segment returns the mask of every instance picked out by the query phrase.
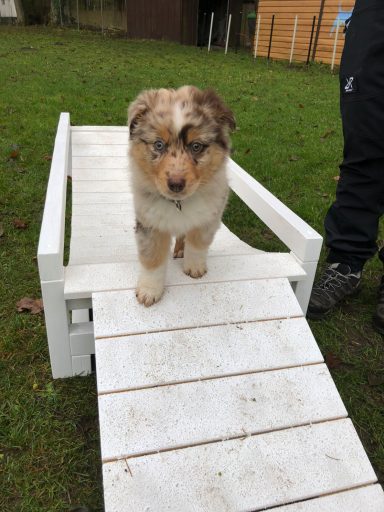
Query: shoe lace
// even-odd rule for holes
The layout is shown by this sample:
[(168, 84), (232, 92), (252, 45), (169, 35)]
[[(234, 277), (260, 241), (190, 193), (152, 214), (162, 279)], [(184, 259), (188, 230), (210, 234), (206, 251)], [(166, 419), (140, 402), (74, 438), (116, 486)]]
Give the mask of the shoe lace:
[[(333, 291), (337, 288), (341, 288), (344, 284), (348, 283), (348, 279), (350, 274), (345, 275), (339, 272), (333, 268), (328, 268), (321, 277), (318, 282), (315, 286), (315, 290)], [(384, 283), (382, 288), (383, 296), (384, 300)]]

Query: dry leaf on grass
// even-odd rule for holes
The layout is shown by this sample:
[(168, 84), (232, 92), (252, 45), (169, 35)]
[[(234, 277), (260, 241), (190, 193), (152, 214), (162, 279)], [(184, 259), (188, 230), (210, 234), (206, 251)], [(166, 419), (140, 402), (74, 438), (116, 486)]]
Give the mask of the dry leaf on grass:
[(28, 225), (29, 224), (25, 221), (21, 219), (14, 219), (12, 222), (14, 227), (17, 229), (26, 229)]
[(377, 374), (369, 374), (368, 377), (368, 382), (370, 386), (378, 386), (384, 384), (384, 374), (379, 374), (375, 373)]
[(17, 307), (17, 311), (20, 312), (28, 311), (33, 315), (41, 313), (43, 310), (43, 303), (42, 299), (33, 299), (28, 297), (24, 297), (18, 301), (16, 305)]
[(335, 177), (334, 175), (333, 180), (338, 181), (339, 181), (340, 177), (339, 175), (336, 176)]
[(333, 353), (331, 352), (329, 352), (325, 354), (325, 361), (329, 369), (335, 369), (339, 367), (343, 364), (343, 361), (337, 356)]
[(50, 155), (45, 155), (44, 154), (43, 159), (47, 161), (51, 161), (52, 160), (52, 156)]

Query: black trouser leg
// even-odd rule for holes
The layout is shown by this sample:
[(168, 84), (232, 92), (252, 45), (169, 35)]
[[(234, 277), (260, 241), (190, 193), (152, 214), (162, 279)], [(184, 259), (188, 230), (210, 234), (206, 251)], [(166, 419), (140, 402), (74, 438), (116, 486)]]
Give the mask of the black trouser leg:
[(379, 219), (384, 212), (384, 2), (379, 0), (357, 0), (356, 5), (346, 36), (345, 46), (340, 69), (340, 100), (344, 142), (344, 158), (340, 168), (340, 178), (336, 192), (336, 200), (329, 210), (325, 219), (326, 243), (330, 250), (328, 261), (347, 263), (354, 270), (360, 270), (366, 261), (375, 254)]

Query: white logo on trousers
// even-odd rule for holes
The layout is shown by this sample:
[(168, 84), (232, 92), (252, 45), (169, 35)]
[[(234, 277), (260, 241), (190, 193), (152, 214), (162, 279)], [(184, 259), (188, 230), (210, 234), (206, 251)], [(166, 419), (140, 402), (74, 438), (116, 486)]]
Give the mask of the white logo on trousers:
[(353, 85), (354, 77), (351, 77), (347, 79), (347, 82), (344, 89), (346, 93), (347, 92), (352, 92), (353, 90)]

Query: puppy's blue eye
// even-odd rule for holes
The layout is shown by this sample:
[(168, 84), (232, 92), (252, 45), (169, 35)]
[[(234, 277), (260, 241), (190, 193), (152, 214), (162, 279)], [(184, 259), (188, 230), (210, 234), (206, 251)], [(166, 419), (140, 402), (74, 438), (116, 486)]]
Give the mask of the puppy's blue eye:
[(156, 140), (154, 144), (154, 149), (159, 152), (163, 152), (165, 148), (165, 143), (161, 140)]
[(190, 148), (193, 153), (196, 154), (200, 152), (203, 148), (203, 144), (199, 142), (194, 142), (190, 144)]

